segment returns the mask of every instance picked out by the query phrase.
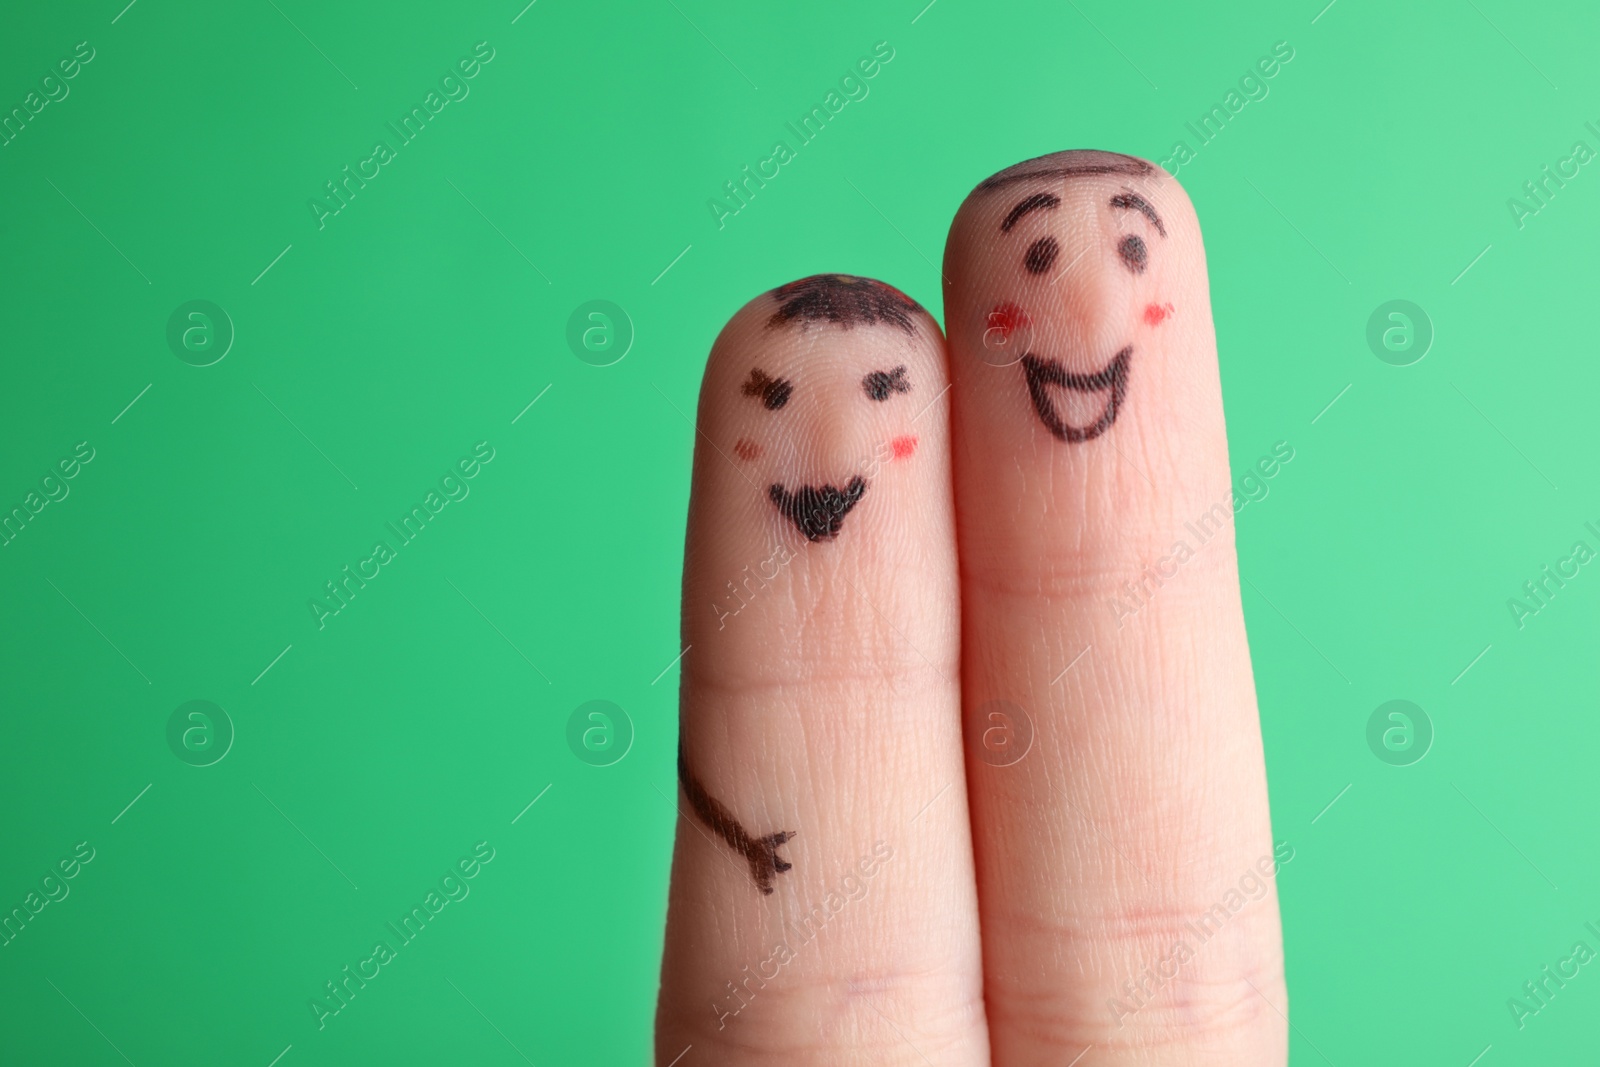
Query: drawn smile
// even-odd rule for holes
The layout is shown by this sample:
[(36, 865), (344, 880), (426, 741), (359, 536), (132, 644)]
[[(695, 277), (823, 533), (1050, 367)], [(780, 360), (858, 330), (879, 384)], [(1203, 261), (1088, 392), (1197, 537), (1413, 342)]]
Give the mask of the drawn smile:
[[(1041, 421), (1057, 438), (1074, 443), (1090, 440), (1104, 433), (1115, 421), (1126, 391), (1132, 346), (1125, 346), (1107, 365), (1095, 372), (1081, 374), (1067, 371), (1059, 361), (1030, 354), (1022, 355), (1021, 362), (1032, 402)], [(1057, 410), (1049, 387), (1057, 387), (1081, 393), (1110, 393), (1107, 403), (1097, 420), (1088, 426), (1079, 427), (1068, 424)]]
[(866, 479), (858, 476), (852, 478), (842, 490), (832, 485), (802, 486), (791, 492), (779, 483), (769, 486), (769, 498), (782, 514), (810, 541), (831, 540), (837, 535), (845, 517), (862, 497), (867, 487)]

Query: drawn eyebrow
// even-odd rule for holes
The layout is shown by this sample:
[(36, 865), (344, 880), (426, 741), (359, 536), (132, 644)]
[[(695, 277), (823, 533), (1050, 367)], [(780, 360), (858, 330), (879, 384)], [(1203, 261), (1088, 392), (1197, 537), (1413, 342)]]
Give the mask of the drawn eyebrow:
[(1155, 227), (1160, 235), (1165, 238), (1166, 234), (1163, 222), (1154, 208), (1146, 199), (1136, 193), (1129, 191), (1114, 196), (1109, 200), (1110, 207), (1127, 210), (1135, 210), (1146, 216)]
[(1024, 198), (1013, 207), (1001, 224), (1000, 229), (1002, 233), (1009, 232), (1020, 219), (1031, 211), (1042, 209), (1053, 209), (1059, 206), (1061, 198), (1051, 193), (1037, 193)]
[(911, 385), (907, 377), (907, 367), (902, 364), (887, 372), (879, 370), (871, 372), (862, 379), (862, 386), (868, 398), (877, 401), (886, 401), (892, 393), (910, 393)]
[(741, 387), (743, 394), (750, 397), (759, 397), (767, 409), (776, 410), (784, 406), (792, 393), (793, 385), (787, 378), (772, 378), (765, 372), (758, 368), (752, 370), (749, 378)]

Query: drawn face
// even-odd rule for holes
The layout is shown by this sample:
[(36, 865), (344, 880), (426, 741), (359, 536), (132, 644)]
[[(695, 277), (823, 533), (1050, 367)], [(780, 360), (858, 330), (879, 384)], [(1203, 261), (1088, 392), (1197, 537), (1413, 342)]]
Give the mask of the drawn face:
[(1036, 417), (1052, 435), (1067, 443), (1082, 443), (1102, 435), (1114, 424), (1126, 398), (1131, 366), (1142, 331), (1159, 327), (1175, 310), (1160, 300), (1161, 274), (1158, 261), (1168, 230), (1147, 192), (1153, 168), (1141, 161), (1111, 155), (1106, 163), (1061, 163), (1052, 169), (1000, 173), (978, 190), (990, 201), (992, 256), (1004, 265), (983, 286), (992, 291), (983, 313), (984, 353), (1005, 351), (1004, 365), (1019, 364)]
[(735, 460), (764, 491), (776, 512), (810, 542), (833, 541), (885, 463), (910, 459), (918, 443), (910, 425), (920, 406), (917, 402), (920, 365), (906, 353), (922, 309), (898, 290), (873, 280), (842, 275), (818, 275), (773, 290), (776, 308), (764, 325), (766, 351), (739, 385), (741, 433), (733, 446)]

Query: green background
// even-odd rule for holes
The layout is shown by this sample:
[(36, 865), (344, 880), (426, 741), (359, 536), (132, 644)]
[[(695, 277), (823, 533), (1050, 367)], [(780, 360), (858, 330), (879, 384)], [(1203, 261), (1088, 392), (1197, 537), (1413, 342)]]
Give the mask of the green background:
[[(936, 1), (765, 7), (714, 0), (420, 4), (106, 2), (9, 6), (0, 38), (0, 109), (16, 107), (84, 39), (96, 56), (0, 153), (1, 506), (9, 512), (82, 440), (96, 456), (1, 552), (0, 910), (16, 907), (81, 840), (96, 856), (0, 953), (0, 1061), (35, 1064), (647, 1063), (673, 821), (678, 584), (697, 378), (723, 320), (757, 291), (818, 270), (878, 275), (938, 309), (938, 263), (949, 218), (971, 184), (1008, 163), (1067, 146), (1115, 148), (1158, 160), (1280, 40), (1295, 56), (1180, 174), (1205, 225), (1235, 476), (1284, 440), (1296, 456), (1237, 520), (1278, 838), (1297, 848), (1281, 879), (1297, 1063), (1551, 1064), (1593, 1056), (1600, 980), (1588, 967), (1519, 1031), (1505, 1002), (1600, 922), (1600, 861), (1595, 846), (1597, 568), (1590, 564), (1520, 629), (1506, 602), (1600, 523), (1595, 451), (1595, 242), (1600, 180), (1587, 165), (1519, 228), (1506, 202), (1600, 125), (1594, 6), (1475, 0), (1214, 5)], [(883, 40), (895, 55), (855, 101), (720, 230), (707, 202)], [(485, 839), (495, 860), (322, 1031), (307, 1003)], [(469, 488), (320, 630), (308, 604), (482, 440), (496, 451)], [(482, 40), (495, 50), (469, 87), (320, 230), (309, 203)], [(565, 341), (568, 315), (593, 298), (621, 306), (636, 336), (624, 360), (602, 369), (578, 359)], [(167, 747), (168, 716), (194, 698), (226, 708), (237, 737), (220, 763), (194, 768)], [(168, 316), (195, 298), (224, 307), (238, 335), (224, 360), (195, 368), (167, 347)], [(1367, 718), (1394, 697), (1422, 706), (1436, 734), (1422, 762), (1391, 767), (1367, 748)], [(1426, 359), (1396, 368), (1368, 349), (1367, 318), (1392, 298), (1420, 304), (1436, 332)], [(620, 704), (636, 735), (620, 763), (584, 764), (565, 741), (568, 715), (592, 698)]]

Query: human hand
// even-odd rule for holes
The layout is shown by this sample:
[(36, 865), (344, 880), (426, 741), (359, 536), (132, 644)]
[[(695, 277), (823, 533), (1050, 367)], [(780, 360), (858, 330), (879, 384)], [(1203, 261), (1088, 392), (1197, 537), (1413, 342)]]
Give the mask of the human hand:
[(1273, 874), (1294, 852), (1271, 841), (1262, 748), (1234, 554), (1233, 500), (1204, 256), (1196, 215), (1177, 182), (1151, 163), (1083, 150), (1029, 160), (980, 183), (955, 216), (944, 261), (947, 340), (929, 315), (896, 289), (860, 278), (819, 275), (756, 297), (720, 333), (702, 383), (685, 567), (679, 812), (655, 1050), (660, 1067), (711, 1064), (1283, 1065), (1287, 1005)]

